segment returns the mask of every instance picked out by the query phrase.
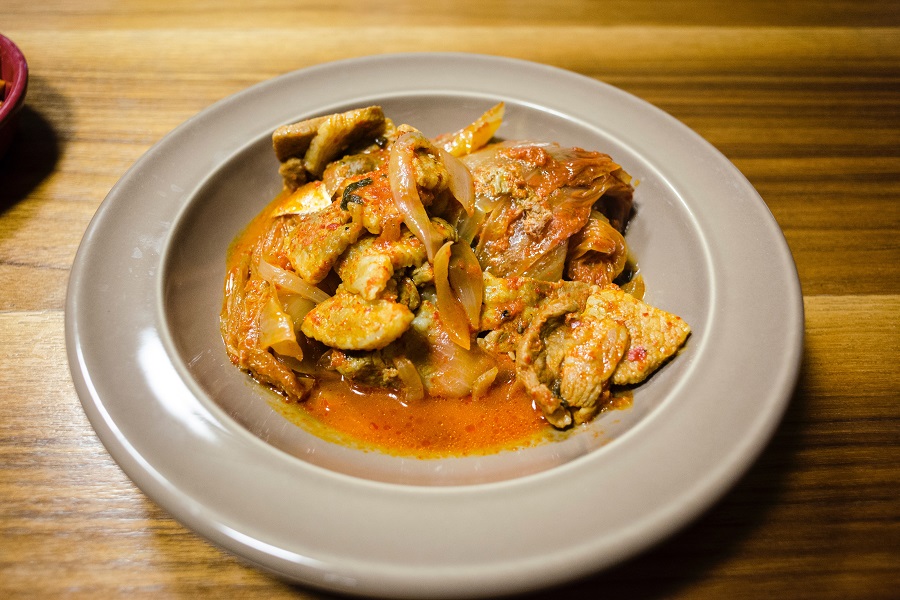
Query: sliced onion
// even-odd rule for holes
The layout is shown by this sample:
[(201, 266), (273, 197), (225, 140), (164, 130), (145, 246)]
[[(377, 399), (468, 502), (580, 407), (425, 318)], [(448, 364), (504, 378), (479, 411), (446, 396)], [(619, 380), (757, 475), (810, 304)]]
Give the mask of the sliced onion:
[(297, 294), (285, 294), (279, 297), (285, 313), (289, 315), (293, 322), (295, 331), (299, 329), (302, 322), (305, 317), (317, 304), (311, 300)]
[(443, 323), (450, 339), (459, 346), (466, 349), (470, 349), (470, 340), (469, 319), (463, 306), (452, 290), (449, 279), (449, 264), (453, 242), (447, 241), (438, 251), (435, 256), (433, 265), (437, 306)]
[(645, 292), (645, 283), (641, 274), (636, 274), (630, 281), (622, 285), (621, 289), (635, 298), (639, 300), (643, 299)]
[(425, 390), (422, 380), (412, 361), (404, 357), (395, 357), (393, 363), (403, 384), (406, 400), (412, 402), (418, 401), (424, 398)]
[(297, 275), (273, 265), (262, 259), (260, 259), (258, 266), (258, 272), (261, 278), (280, 287), (286, 291), (292, 293), (302, 296), (317, 303), (327, 300), (330, 296), (319, 288), (305, 281)]
[(290, 316), (282, 310), (276, 294), (273, 293), (262, 309), (259, 318), (259, 334), (258, 341), (261, 348), (266, 349), (271, 348), (279, 354), (302, 360), (303, 353), (297, 342), (293, 322)]
[(438, 310), (433, 302), (425, 301), (410, 330), (408, 340), (413, 342), (412, 348), (427, 348), (427, 350), (412, 352), (409, 356), (416, 366), (428, 394), (433, 397), (452, 398), (465, 398), (471, 396), (476, 380), (497, 364), (492, 356), (481, 349), (478, 344), (472, 344), (469, 349), (464, 349), (452, 340), (443, 319), (437, 318)]
[(456, 221), (455, 228), (460, 241), (471, 244), (480, 231), (487, 214), (482, 208), (476, 205), (473, 214), (469, 215), (463, 212), (458, 217)]
[(465, 210), (467, 214), (472, 215), (475, 208), (475, 203), (474, 180), (468, 168), (459, 159), (442, 149), (437, 149), (440, 157), (450, 176), (449, 184), (449, 188), (454, 197), (458, 200)]
[(568, 239), (539, 257), (520, 274), (523, 276), (545, 281), (558, 281), (562, 278), (564, 270), (568, 247)]
[(403, 216), (404, 222), (410, 230), (425, 246), (429, 261), (433, 261), (440, 242), (434, 232), (429, 218), (419, 196), (416, 184), (415, 169), (413, 161), (416, 148), (431, 146), (428, 141), (420, 132), (412, 131), (401, 135), (391, 148), (388, 169), (390, 185), (394, 201)]
[(441, 136), (435, 141), (444, 150), (455, 156), (462, 156), (473, 152), (488, 143), (501, 125), (505, 110), (505, 105), (501, 102), (491, 108), (478, 118), (475, 122), (452, 134)]
[(483, 272), (472, 249), (466, 242), (458, 242), (452, 245), (448, 273), (449, 282), (452, 290), (460, 302), (466, 314), (472, 329), (479, 328), (481, 309), (484, 291)]
[(472, 399), (476, 401), (485, 395), (493, 384), (499, 372), (499, 368), (495, 366), (481, 374), (472, 384)]

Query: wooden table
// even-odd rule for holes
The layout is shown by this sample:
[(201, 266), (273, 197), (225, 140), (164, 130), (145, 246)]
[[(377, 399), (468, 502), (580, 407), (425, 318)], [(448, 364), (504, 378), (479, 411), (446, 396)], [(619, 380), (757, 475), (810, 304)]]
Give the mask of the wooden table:
[(574, 597), (747, 598), (896, 598), (900, 592), (900, 169), (900, 15), (895, 2), (718, 2), (701, 0), (634, 2), (444, 2), (437, 5), (407, 0), (373, 10), (358, 2), (235, 1), (111, 2), (5, 0), (0, 9), (0, 31), (18, 43), (30, 61), (31, 79), (21, 131), (0, 166), (0, 597), (323, 597), (318, 592), (286, 585), (242, 564), (182, 527), (142, 495), (105, 452), (82, 412), (68, 372), (63, 335), (66, 278), (84, 229), (106, 193), (143, 152), (175, 126), (219, 99), (272, 76), (334, 59), (393, 51), (446, 50), (513, 56), (567, 68), (611, 83), (665, 109), (713, 143), (752, 181), (781, 225), (798, 266), (805, 299), (807, 340), (801, 380), (783, 422), (760, 459), (734, 489), (707, 513), (674, 537), (626, 564), (560, 591)]

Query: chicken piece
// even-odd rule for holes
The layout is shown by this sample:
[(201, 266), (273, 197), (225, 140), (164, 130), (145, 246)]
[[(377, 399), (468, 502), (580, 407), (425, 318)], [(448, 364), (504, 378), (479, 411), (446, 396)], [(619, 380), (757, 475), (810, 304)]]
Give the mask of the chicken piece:
[(609, 379), (622, 356), (628, 341), (628, 333), (626, 328), (605, 317), (596, 318), (580, 314), (580, 303), (572, 297), (548, 301), (541, 308), (522, 337), (516, 353), (516, 370), (517, 376), (553, 426), (563, 428), (589, 420), (600, 409), (600, 400), (608, 396)]
[(291, 240), (291, 246), (289, 250), (289, 258), (294, 271), (303, 279), (314, 286), (326, 277), (339, 258), (350, 245), (356, 242), (362, 231), (362, 225), (351, 218), (351, 213), (342, 209), (336, 201), (323, 210), (298, 216)]
[(220, 322), (220, 326), (230, 360), (239, 368), (249, 371), (257, 380), (281, 390), (294, 400), (303, 400), (315, 384), (312, 379), (300, 377), (283, 362), (260, 344), (260, 318), (275, 293), (274, 288), (263, 280), (246, 276), (249, 259), (231, 269), (226, 280), (226, 295)]
[(381, 108), (377, 106), (372, 106), (329, 116), (318, 125), (316, 135), (312, 139), (304, 157), (304, 165), (307, 171), (316, 177), (321, 177), (327, 165), (350, 147), (367, 137), (373, 137), (377, 135), (383, 130), (385, 123), (385, 118)]
[(622, 359), (612, 375), (612, 383), (617, 385), (636, 384), (644, 380), (675, 353), (685, 342), (690, 332), (690, 327), (682, 318), (655, 307), (648, 305), (615, 286), (595, 290), (585, 303), (584, 316), (599, 318), (606, 317), (626, 327), (629, 334), (629, 342)]
[(380, 387), (397, 387), (401, 382), (398, 371), (391, 360), (385, 360), (385, 350), (378, 350), (366, 352), (357, 352), (332, 349), (324, 354), (318, 364), (323, 368), (335, 371), (347, 378), (357, 382)]
[(384, 299), (367, 300), (358, 295), (339, 290), (335, 295), (322, 302), (306, 315), (301, 326), (302, 332), (307, 336), (318, 340), (328, 346), (345, 350), (371, 350), (383, 348), (401, 336), (408, 328), (414, 317), (408, 306)]
[(480, 331), (489, 331), (488, 335), (479, 342), (485, 349), (499, 353), (514, 352), (520, 338), (543, 304), (550, 300), (561, 298), (574, 299), (580, 306), (590, 293), (591, 286), (582, 282), (549, 282), (526, 277), (516, 277), (500, 278), (484, 272), (484, 291), (480, 322)]
[(360, 295), (367, 300), (374, 300), (385, 288), (388, 282), (393, 276), (396, 269), (420, 266), (427, 258), (424, 245), (409, 230), (405, 230), (400, 239), (394, 241), (368, 236), (355, 243), (345, 252), (336, 265), (336, 270), (341, 279), (346, 290)]
[(301, 158), (306, 154), (313, 139), (317, 134), (319, 126), (327, 119), (326, 115), (278, 127), (273, 134), (273, 148), (277, 159), (282, 163), (291, 158)]

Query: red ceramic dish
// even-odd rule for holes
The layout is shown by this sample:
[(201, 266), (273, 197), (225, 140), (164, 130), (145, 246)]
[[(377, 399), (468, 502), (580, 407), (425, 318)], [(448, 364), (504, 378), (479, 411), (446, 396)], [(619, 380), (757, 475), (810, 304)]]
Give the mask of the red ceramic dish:
[(24, 56), (17, 46), (9, 39), (0, 34), (0, 79), (6, 82), (0, 93), (0, 138), (0, 158), (4, 155), (10, 143), (16, 128), (19, 112), (24, 103), (26, 93), (28, 74), (27, 63)]

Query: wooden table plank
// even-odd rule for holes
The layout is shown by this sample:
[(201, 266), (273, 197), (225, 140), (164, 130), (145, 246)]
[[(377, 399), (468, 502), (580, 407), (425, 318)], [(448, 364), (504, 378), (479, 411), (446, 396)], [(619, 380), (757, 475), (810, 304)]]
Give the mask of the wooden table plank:
[(900, 67), (900, 15), (895, 2), (721, 2), (706, 0), (595, 3), (568, 0), (552, 3), (505, 3), (468, 0), (431, 5), (403, 0), (361, 15), (359, 2), (267, 2), (188, 1), (165, 6), (143, 0), (118, 3), (6, 0), (0, 25), (25, 50), (31, 69), (28, 102), (13, 153), (0, 161), (0, 451), (0, 597), (167, 597), (320, 598), (326, 595), (280, 583), (192, 534), (145, 497), (111, 460), (88, 423), (70, 380), (63, 337), (65, 291), (70, 267), (85, 228), (110, 188), (149, 147), (176, 126), (214, 102), (268, 78), (318, 63), (374, 53), (418, 50), (481, 52), (544, 62), (606, 81), (661, 107), (705, 137), (738, 166), (760, 193), (781, 226), (797, 264), (804, 296), (807, 339), (800, 381), (781, 425), (758, 461), (722, 501), (671, 539), (611, 571), (533, 597), (716, 598), (893, 598), (900, 587), (900, 369)]

